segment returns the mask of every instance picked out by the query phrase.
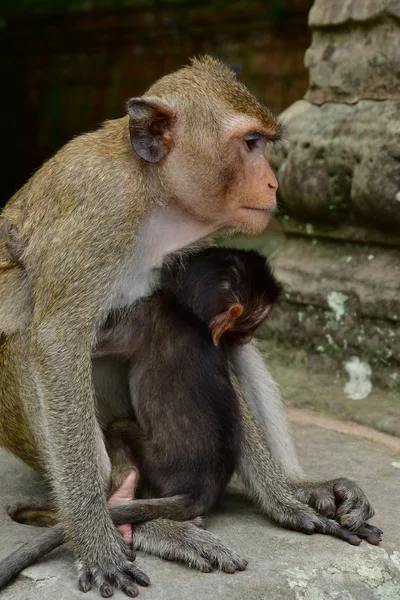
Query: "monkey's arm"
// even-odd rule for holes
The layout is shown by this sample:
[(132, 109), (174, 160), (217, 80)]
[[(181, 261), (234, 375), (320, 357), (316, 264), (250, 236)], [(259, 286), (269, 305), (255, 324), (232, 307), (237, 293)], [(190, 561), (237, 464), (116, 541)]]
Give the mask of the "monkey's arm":
[[(241, 399), (245, 432), (239, 467), (239, 472), (260, 503), (264, 511), (275, 520), (285, 526), (310, 532), (319, 531), (332, 534), (355, 543), (355, 539), (348, 536), (343, 528), (339, 528), (337, 523), (324, 517), (339, 517), (341, 522), (371, 543), (379, 543), (379, 529), (373, 528), (373, 535), (370, 529), (364, 527), (365, 521), (373, 516), (373, 511), (365, 494), (356, 484), (344, 478), (323, 482), (307, 482), (302, 478), (286, 414), (277, 388), (264, 364), (262, 357), (252, 344), (237, 347), (232, 353), (232, 360), (240, 385), (239, 395)], [(320, 514), (310, 510), (306, 505), (316, 509)], [(339, 507), (336, 515), (336, 502)]]
[[(81, 206), (57, 221), (48, 231), (35, 231), (24, 254), (26, 267), (32, 287), (33, 310), (29, 344), (29, 371), (32, 375), (32, 405), (37, 408), (31, 412), (38, 441), (44, 446), (42, 453), (46, 460), (45, 469), (52, 485), (59, 517), (66, 538), (71, 544), (80, 569), (90, 569), (100, 586), (113, 578), (124, 589), (134, 580), (138, 581), (144, 577), (131, 561), (129, 550), (113, 526), (107, 507), (106, 494), (109, 484), (110, 464), (96, 414), (92, 375), (91, 349), (98, 324), (106, 304), (113, 300), (113, 289), (117, 276), (115, 262), (124, 260), (123, 237), (115, 239), (113, 229), (109, 233), (108, 243), (113, 253), (104, 252), (96, 229), (100, 219), (104, 219), (100, 201), (89, 207), (83, 201)], [(131, 245), (134, 227), (127, 219), (125, 240)], [(92, 211), (84, 218), (80, 219), (80, 208)], [(74, 232), (74, 246), (66, 254), (65, 249), (71, 246), (71, 232)], [(53, 239), (49, 248), (47, 236)]]
[(90, 571), (100, 586), (100, 592), (108, 586), (111, 579), (116, 580), (126, 593), (133, 589), (132, 582), (141, 583), (148, 579), (131, 561), (129, 550), (114, 528), (110, 518), (106, 501), (106, 492), (109, 474), (109, 461), (96, 417), (91, 380), (91, 362), (89, 352), (87, 359), (84, 350), (80, 351), (80, 344), (85, 348), (82, 338), (76, 339), (65, 331), (61, 334), (58, 323), (47, 319), (41, 323), (32, 342), (33, 353), (35, 357), (33, 364), (40, 411), (43, 416), (43, 431), (50, 464), (47, 465), (56, 499), (59, 516), (67, 539), (71, 542), (80, 565), (80, 571)]

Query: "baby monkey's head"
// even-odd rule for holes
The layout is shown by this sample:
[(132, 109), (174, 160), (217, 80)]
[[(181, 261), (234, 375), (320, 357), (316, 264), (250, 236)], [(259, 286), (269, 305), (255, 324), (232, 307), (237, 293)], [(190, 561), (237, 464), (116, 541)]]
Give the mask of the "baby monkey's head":
[(253, 250), (243, 250), (212, 247), (179, 257), (162, 270), (162, 287), (169, 290), (181, 305), (189, 309), (210, 328), (214, 345), (217, 346), (222, 336), (230, 344), (245, 344), (251, 340), (256, 330), (269, 313), (272, 305), (277, 299), (282, 289), (272, 273), (271, 268), (265, 257)]

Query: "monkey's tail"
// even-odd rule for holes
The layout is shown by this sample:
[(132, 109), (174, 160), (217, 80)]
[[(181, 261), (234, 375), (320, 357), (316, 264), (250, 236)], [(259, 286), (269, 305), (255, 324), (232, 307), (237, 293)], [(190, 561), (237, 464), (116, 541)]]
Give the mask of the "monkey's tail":
[(0, 562), (0, 590), (20, 573), (24, 569), (29, 566), (34, 562), (53, 550), (64, 542), (64, 536), (61, 526), (56, 525), (40, 535), (25, 543), (6, 558)]
[(194, 501), (190, 495), (177, 495), (169, 497), (145, 499), (136, 499), (125, 503), (109, 505), (109, 509), (114, 525), (120, 525), (126, 523), (133, 523), (162, 518), (174, 520), (188, 520), (201, 515), (206, 512), (208, 507), (206, 502), (198, 501)]

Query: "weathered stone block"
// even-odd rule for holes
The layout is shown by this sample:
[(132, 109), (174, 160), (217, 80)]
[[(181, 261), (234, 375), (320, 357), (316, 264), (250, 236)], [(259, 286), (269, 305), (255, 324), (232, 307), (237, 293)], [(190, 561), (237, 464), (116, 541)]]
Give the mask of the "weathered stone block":
[(280, 200), (287, 213), (304, 221), (310, 220), (317, 223), (333, 224), (366, 225), (374, 229), (400, 231), (400, 101), (377, 102), (364, 100), (354, 105), (328, 103), (321, 106), (316, 106), (303, 100), (295, 103), (280, 116), (287, 127), (286, 135), (291, 145), (267, 153), (277, 172), (280, 185)]
[(400, 22), (390, 19), (373, 26), (368, 23), (364, 25), (357, 24), (329, 29), (328, 32), (322, 29), (313, 31), (312, 43), (305, 55), (305, 65), (309, 68), (310, 84), (305, 98), (316, 104), (333, 101), (351, 103), (364, 99), (386, 100), (391, 99), (400, 99)]
[[(264, 329), (265, 339), (275, 339), (281, 347), (303, 349), (310, 363), (329, 364), (343, 373), (344, 367), (354, 379), (349, 382), (349, 393), (357, 396), (370, 393), (372, 383), (379, 383), (391, 390), (399, 386), (400, 378), (400, 2), (396, 0), (315, 0), (309, 16), (309, 24), (313, 32), (312, 44), (306, 53), (305, 63), (310, 72), (310, 86), (305, 98), (292, 105), (280, 116), (287, 127), (288, 144), (267, 154), (278, 175), (280, 203), (285, 213), (280, 221), (287, 239), (274, 259), (275, 271), (287, 288), (284, 299)], [(356, 380), (363, 381), (363, 390), (358, 389)]]
[(350, 21), (359, 22), (370, 20), (375, 20), (389, 16), (399, 18), (400, 20), (400, 5), (399, 0), (315, 0), (309, 14), (309, 27), (313, 27), (330, 26), (343, 24)]
[(284, 245), (272, 260), (275, 271), (284, 286), (284, 297), (274, 311), (263, 332), (263, 337), (319, 354), (333, 358), (340, 370), (354, 355), (371, 366), (373, 383), (386, 384), (396, 378), (400, 365), (400, 249), (386, 248), (377, 245), (341, 243), (309, 237), (288, 237)]

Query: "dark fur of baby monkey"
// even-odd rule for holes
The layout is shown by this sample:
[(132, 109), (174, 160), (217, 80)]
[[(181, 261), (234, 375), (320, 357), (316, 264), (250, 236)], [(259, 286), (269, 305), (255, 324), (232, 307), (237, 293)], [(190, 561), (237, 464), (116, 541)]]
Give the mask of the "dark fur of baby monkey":
[(279, 287), (265, 258), (256, 252), (211, 248), (172, 261), (163, 268), (161, 276), (161, 289), (146, 300), (142, 301), (126, 315), (102, 332), (94, 356), (108, 356), (128, 361), (132, 400), (137, 422), (118, 427), (108, 438), (109, 452), (113, 464), (113, 450), (120, 456), (120, 444), (124, 444), (139, 472), (138, 498), (155, 498), (143, 504), (136, 502), (139, 519), (166, 518), (185, 520), (202, 515), (215, 505), (236, 468), (242, 433), (238, 397), (229, 375), (229, 353), (232, 346), (249, 342), (257, 328), (265, 318), (279, 294)]

